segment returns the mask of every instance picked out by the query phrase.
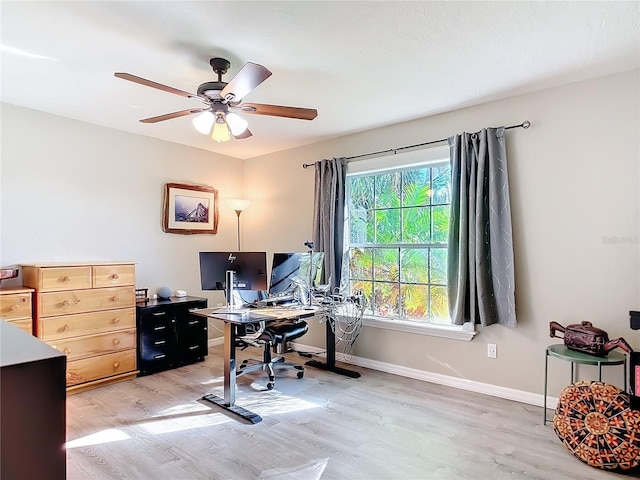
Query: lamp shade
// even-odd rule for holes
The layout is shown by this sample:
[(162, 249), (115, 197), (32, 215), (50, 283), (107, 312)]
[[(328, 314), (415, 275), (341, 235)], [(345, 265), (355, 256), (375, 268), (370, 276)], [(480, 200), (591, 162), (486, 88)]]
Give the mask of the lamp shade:
[(213, 140), (219, 143), (225, 142), (231, 140), (231, 135), (227, 123), (222, 115), (217, 115), (215, 122), (213, 125), (213, 129), (211, 137)]
[(226, 121), (229, 128), (234, 136), (237, 136), (245, 132), (248, 126), (248, 122), (244, 119), (238, 115), (232, 112), (231, 112), (226, 115)]
[(192, 122), (194, 126), (199, 133), (205, 134), (209, 134), (213, 125), (215, 121), (215, 117), (213, 113), (209, 111), (206, 111), (194, 118), (193, 118)]
[(250, 205), (250, 201), (249, 200), (237, 199), (227, 199), (227, 203), (231, 208), (237, 212), (240, 211), (240, 212), (246, 209)]

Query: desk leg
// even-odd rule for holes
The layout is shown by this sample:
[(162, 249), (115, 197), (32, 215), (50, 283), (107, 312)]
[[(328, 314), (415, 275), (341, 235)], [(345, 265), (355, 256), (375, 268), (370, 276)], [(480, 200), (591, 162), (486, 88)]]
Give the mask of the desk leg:
[(230, 406), (235, 404), (236, 376), (236, 363), (235, 338), (236, 326), (228, 322), (224, 324), (224, 356), (225, 360), (224, 365), (224, 400), (225, 404)]
[(261, 422), (262, 418), (258, 415), (235, 404), (236, 376), (236, 354), (235, 350), (236, 332), (236, 326), (229, 322), (224, 322), (224, 329), (224, 399), (212, 394), (205, 395), (202, 399), (215, 404), (247, 420), (253, 424)]
[(326, 349), (327, 361), (326, 363), (322, 363), (316, 360), (310, 360), (305, 363), (306, 365), (333, 372), (353, 378), (358, 378), (362, 375), (358, 372), (346, 369), (336, 366), (335, 361), (336, 352), (335, 349), (335, 335), (331, 327), (329, 320), (325, 320), (326, 332)]

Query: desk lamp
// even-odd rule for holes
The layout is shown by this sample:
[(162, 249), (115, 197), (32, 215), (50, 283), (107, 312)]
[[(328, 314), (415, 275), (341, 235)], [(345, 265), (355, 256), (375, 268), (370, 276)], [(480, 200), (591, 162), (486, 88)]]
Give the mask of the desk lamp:
[(241, 249), (240, 234), (240, 216), (243, 210), (245, 210), (250, 204), (250, 200), (234, 199), (228, 199), (227, 204), (236, 212), (237, 216), (237, 233), (238, 251), (242, 250)]

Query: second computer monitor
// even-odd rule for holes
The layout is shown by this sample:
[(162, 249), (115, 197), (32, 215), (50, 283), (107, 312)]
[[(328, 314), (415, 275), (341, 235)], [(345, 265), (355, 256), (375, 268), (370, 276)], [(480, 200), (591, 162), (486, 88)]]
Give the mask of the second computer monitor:
[(308, 284), (311, 279), (311, 286), (319, 283), (323, 270), (324, 252), (301, 253), (274, 253), (273, 258), (269, 291), (270, 296), (293, 290), (296, 281)]

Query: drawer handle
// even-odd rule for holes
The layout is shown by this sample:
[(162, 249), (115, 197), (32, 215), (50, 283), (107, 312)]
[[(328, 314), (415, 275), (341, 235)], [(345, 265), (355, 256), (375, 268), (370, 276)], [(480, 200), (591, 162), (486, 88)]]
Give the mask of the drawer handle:
[(166, 341), (164, 340), (160, 340), (162, 341), (156, 341), (155, 340), (154, 345), (162, 345), (166, 344)]
[(113, 340), (113, 344), (116, 345), (120, 344), (120, 340), (116, 338), (114, 339)]
[(115, 302), (114, 303), (119, 301), (119, 297), (117, 296), (113, 296), (111, 300), (113, 301), (111, 302)]
[(119, 274), (115, 273), (111, 275), (111, 277), (114, 281), (115, 280), (119, 279)]
[(66, 373), (66, 377), (69, 381), (72, 377), (72, 374), (69, 372)]
[(27, 302), (27, 298), (23, 297), (22, 296), (21, 301), (22, 303), (26, 303)]
[(118, 317), (116, 317), (112, 319), (112, 323), (115, 324), (119, 323), (120, 322), (120, 318)]
[(118, 369), (120, 366), (120, 362), (114, 362), (113, 367), (114, 365), (114, 369)]
[(15, 311), (19, 309), (19, 306), (15, 304), (11, 305), (10, 309), (11, 311)]
[(64, 276), (62, 279), (62, 282), (66, 282), (65, 283), (70, 281), (72, 279), (68, 276)]
[(64, 354), (68, 355), (70, 354), (72, 350), (70, 348), (66, 347), (63, 349), (63, 353), (66, 353)]
[(193, 346), (189, 346), (189, 350), (195, 350), (199, 348), (199, 346), (197, 345), (191, 345)]
[(68, 331), (70, 330), (70, 326), (67, 324), (65, 325), (64, 326), (62, 330), (64, 331)]
[(64, 300), (62, 303), (63, 306), (66, 307), (70, 306), (70, 302), (68, 300)]
[(152, 357), (155, 359), (161, 359), (166, 357), (166, 355), (164, 354), (159, 354)]
[(166, 312), (156, 312), (152, 313), (152, 315), (157, 317), (161, 316), (165, 316), (166, 314)]
[(160, 331), (166, 329), (166, 326), (156, 326), (155, 328), (154, 326), (154, 331)]
[(194, 325), (198, 324), (199, 321), (197, 320), (192, 320), (194, 321), (190, 321), (189, 320), (188, 325)]

